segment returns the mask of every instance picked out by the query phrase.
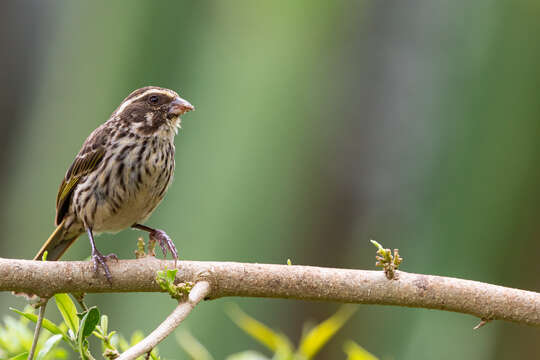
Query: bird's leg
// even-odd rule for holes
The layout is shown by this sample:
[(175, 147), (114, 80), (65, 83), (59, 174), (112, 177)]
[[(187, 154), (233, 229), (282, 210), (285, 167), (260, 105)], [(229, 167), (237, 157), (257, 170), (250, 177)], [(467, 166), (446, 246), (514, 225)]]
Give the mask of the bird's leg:
[(154, 229), (144, 225), (140, 224), (135, 224), (131, 227), (141, 230), (145, 231), (149, 233), (150, 240), (157, 241), (159, 244), (165, 257), (166, 257), (167, 253), (167, 248), (171, 253), (172, 257), (174, 258), (175, 262), (178, 260), (178, 253), (176, 248), (170, 237), (162, 230), (158, 229)]
[(87, 233), (90, 240), (92, 252), (92, 259), (95, 273), (96, 272), (97, 274), (99, 266), (103, 268), (105, 275), (109, 283), (112, 283), (111, 279), (111, 275), (107, 265), (106, 264), (106, 260), (111, 259), (118, 260), (117, 254), (109, 254), (105, 256), (100, 253), (96, 246), (91, 228), (87, 228)]

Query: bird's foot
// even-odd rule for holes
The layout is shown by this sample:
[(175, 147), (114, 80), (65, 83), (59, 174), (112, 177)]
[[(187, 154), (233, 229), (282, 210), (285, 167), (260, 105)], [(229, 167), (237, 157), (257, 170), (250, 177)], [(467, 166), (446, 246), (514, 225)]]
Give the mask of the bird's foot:
[(106, 265), (106, 261), (112, 259), (118, 262), (118, 258), (116, 254), (112, 253), (104, 256), (105, 255), (101, 254), (96, 248), (96, 250), (92, 252), (92, 258), (94, 270), (95, 273), (97, 273), (99, 269), (99, 267), (102, 267), (108, 282), (112, 285), (112, 279), (108, 266)]
[(165, 258), (167, 255), (167, 251), (170, 251), (172, 256), (176, 262), (178, 259), (178, 253), (176, 248), (173, 242), (169, 236), (162, 230), (158, 229), (154, 229), (153, 231), (149, 232), (149, 236), (151, 241), (155, 241), (159, 243), (164, 256)]

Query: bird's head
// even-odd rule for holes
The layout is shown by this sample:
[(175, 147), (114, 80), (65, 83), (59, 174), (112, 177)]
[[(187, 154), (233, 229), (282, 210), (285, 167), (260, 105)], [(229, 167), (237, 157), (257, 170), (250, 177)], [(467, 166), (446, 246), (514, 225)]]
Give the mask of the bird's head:
[(176, 133), (181, 124), (180, 116), (186, 112), (194, 110), (194, 107), (187, 101), (182, 98), (174, 91), (169, 89), (151, 86), (147, 86), (133, 91), (120, 105), (113, 114), (112, 118), (125, 123), (134, 131), (139, 134), (145, 136), (160, 133), (164, 134)]

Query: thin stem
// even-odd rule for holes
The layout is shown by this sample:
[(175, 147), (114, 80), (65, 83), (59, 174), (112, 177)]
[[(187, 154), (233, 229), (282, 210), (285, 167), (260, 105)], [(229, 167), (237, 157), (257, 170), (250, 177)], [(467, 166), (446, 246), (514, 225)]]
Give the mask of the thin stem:
[(169, 316), (150, 334), (144, 339), (120, 355), (116, 360), (131, 360), (150, 352), (155, 347), (173, 331), (179, 326), (181, 322), (185, 319), (198, 303), (202, 300), (209, 294), (211, 289), (209, 283), (205, 281), (202, 281), (195, 284), (185, 302), (181, 302)]
[(28, 356), (28, 360), (32, 360), (34, 359), (34, 355), (37, 347), (38, 340), (42, 326), (45, 310), (48, 300), (48, 299), (41, 305), (40, 305), (38, 314), (38, 318), (36, 323), (32, 345)]

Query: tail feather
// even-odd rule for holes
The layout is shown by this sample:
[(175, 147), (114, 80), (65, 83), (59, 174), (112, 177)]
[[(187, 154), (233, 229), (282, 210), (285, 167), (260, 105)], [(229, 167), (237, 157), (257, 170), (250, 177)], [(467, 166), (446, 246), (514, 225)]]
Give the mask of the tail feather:
[(68, 231), (63, 227), (65, 219), (58, 226), (45, 243), (34, 258), (34, 260), (41, 260), (43, 256), (45, 251), (47, 251), (47, 260), (54, 261), (59, 259), (63, 254), (73, 243), (81, 234), (80, 232), (76, 232)]

